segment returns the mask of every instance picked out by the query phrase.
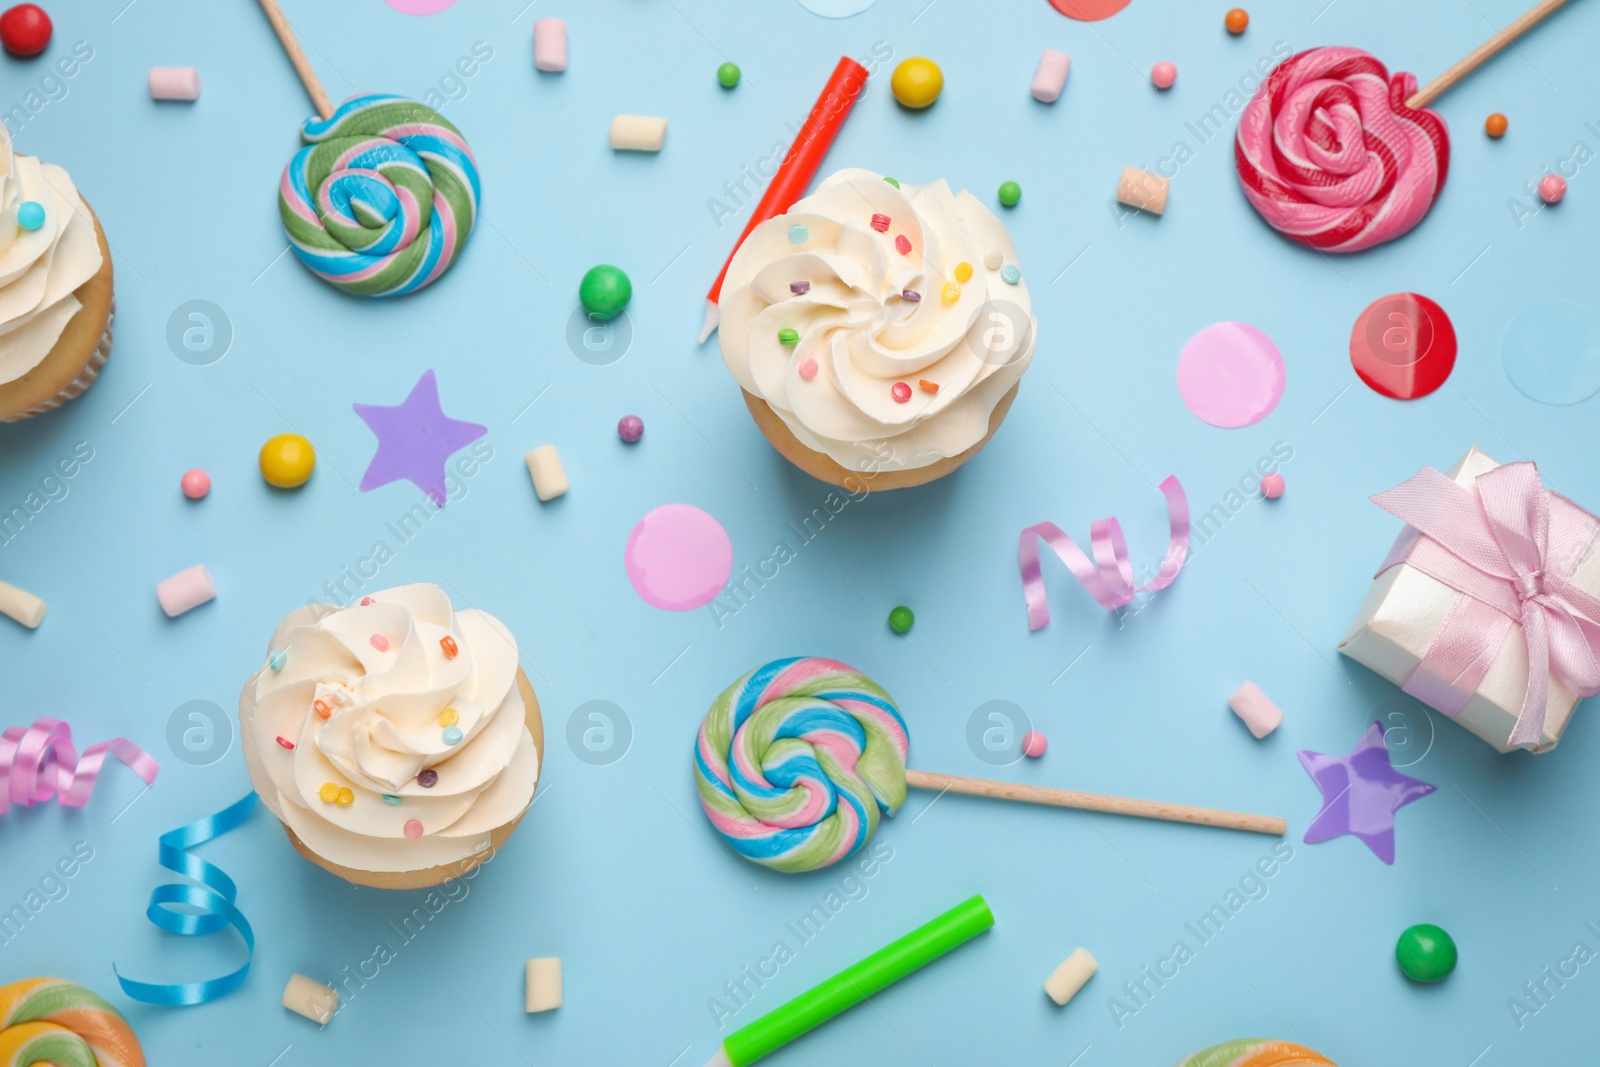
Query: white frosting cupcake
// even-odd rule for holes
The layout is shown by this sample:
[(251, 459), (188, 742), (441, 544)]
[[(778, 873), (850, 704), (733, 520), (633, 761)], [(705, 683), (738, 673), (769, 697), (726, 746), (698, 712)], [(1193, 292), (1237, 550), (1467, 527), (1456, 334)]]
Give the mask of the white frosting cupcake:
[(266, 664), (247, 682), (240, 700), (246, 764), (257, 793), (305, 847), (336, 866), (367, 872), (421, 871), (481, 857), (490, 847), (490, 833), (517, 821), (532, 801), (541, 758), (526, 723), (529, 708), (519, 687), (517, 642), (499, 621), (478, 610), (455, 611), (438, 586), (419, 584), (376, 593), (354, 607), (309, 606), (293, 612), (274, 632)]
[[(924, 186), (893, 185), (873, 172), (853, 169), (837, 172), (788, 212), (756, 227), (740, 246), (729, 267), (720, 296), (720, 343), (725, 362), (745, 392), (765, 402), (802, 444), (849, 470), (912, 470), (957, 456), (986, 439), (993, 411), (1031, 363), (1038, 327), (1006, 227), (968, 191), (953, 194), (944, 180)], [(799, 342), (785, 345), (784, 330), (796, 331)]]

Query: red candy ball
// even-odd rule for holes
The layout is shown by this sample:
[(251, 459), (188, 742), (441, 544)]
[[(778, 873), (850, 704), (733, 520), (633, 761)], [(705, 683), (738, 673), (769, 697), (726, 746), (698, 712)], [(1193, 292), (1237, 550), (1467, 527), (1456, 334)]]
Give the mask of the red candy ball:
[(45, 50), (49, 43), (53, 32), (52, 22), (44, 10), (32, 3), (25, 3), (13, 7), (0, 14), (0, 46), (14, 55), (27, 57), (37, 55)]

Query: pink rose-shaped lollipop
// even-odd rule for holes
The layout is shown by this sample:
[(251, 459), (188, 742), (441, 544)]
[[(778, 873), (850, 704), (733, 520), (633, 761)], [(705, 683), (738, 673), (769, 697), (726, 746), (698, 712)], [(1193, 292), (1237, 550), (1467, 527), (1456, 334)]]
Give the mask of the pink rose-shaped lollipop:
[(1324, 46), (1292, 55), (1272, 72), (1243, 112), (1236, 140), (1236, 165), (1246, 197), (1269, 224), (1291, 239), (1326, 252), (1355, 252), (1403, 235), (1421, 221), (1445, 183), (1449, 159), (1448, 133), (1444, 120), (1432, 110), (1406, 106), (1418, 84), (1411, 73), (1390, 74), (1380, 60), (1356, 48)]

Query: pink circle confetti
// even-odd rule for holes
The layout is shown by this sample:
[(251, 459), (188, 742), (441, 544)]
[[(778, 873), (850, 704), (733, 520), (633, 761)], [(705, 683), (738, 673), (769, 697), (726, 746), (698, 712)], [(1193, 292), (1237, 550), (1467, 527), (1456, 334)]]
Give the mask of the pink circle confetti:
[(1202, 329), (1191, 338), (1180, 354), (1177, 370), (1177, 383), (1182, 400), (1195, 416), (1212, 425), (1227, 428), (1245, 427), (1260, 421), (1276, 407), (1282, 397), (1287, 376), (1279, 348), (1266, 334), (1252, 326), (1237, 322), (1220, 322)]
[(374, 634), (369, 639), (371, 646), (375, 649), (381, 652), (388, 651), (390, 647), (390, 643), (387, 637), (381, 634)]
[(816, 360), (812, 358), (806, 358), (799, 365), (798, 372), (801, 378), (808, 381), (812, 380), (816, 377), (819, 368)]
[(387, 4), (396, 10), (406, 14), (421, 16), (436, 14), (452, 6), (458, 0), (384, 0)]
[(639, 596), (654, 607), (672, 611), (692, 610), (710, 602), (722, 592), (733, 569), (732, 544), (723, 526), (707, 512), (688, 504), (666, 504), (647, 513), (632, 530), (625, 549), (624, 560), (627, 576)]
[(423, 824), (418, 819), (410, 819), (404, 824), (403, 831), (406, 837), (413, 840), (420, 838), (423, 834), (424, 830)]

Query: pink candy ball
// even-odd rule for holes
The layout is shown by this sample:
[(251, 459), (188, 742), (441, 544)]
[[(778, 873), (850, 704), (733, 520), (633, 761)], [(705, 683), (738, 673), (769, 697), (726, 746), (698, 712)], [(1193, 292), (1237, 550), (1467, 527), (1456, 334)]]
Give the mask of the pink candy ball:
[(818, 372), (818, 365), (816, 360), (808, 357), (799, 364), (798, 372), (801, 378), (808, 381), (814, 379)]
[(642, 419), (635, 415), (625, 415), (617, 425), (617, 431), (622, 441), (630, 444), (638, 442), (641, 438), (644, 431), (644, 425)]
[(1152, 84), (1157, 88), (1163, 90), (1169, 89), (1175, 82), (1177, 75), (1177, 68), (1170, 62), (1163, 61), (1158, 63), (1152, 68), (1150, 76)]
[(1282, 495), (1286, 487), (1285, 480), (1281, 474), (1275, 472), (1262, 476), (1260, 483), (1261, 489), (1265, 497), (1269, 499), (1277, 499)]
[(1023, 736), (1022, 743), (1022, 750), (1025, 755), (1031, 758), (1038, 758), (1044, 755), (1048, 746), (1048, 740), (1043, 733), (1036, 731), (1030, 731)]
[(1555, 204), (1563, 198), (1567, 190), (1567, 183), (1562, 177), (1556, 174), (1547, 174), (1540, 181), (1537, 188), (1538, 194), (1543, 202), (1547, 204)]
[(211, 487), (211, 479), (205, 471), (198, 469), (191, 469), (183, 475), (180, 483), (182, 491), (187, 498), (194, 500), (201, 499), (207, 495)]

